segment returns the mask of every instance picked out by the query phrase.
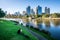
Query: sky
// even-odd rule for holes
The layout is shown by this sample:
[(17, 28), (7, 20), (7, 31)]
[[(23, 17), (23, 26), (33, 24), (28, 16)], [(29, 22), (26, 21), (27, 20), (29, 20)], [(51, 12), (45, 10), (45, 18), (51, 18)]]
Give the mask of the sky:
[(42, 8), (43, 13), (45, 8), (46, 7), (50, 8), (51, 13), (52, 13), (56, 12), (57, 14), (57, 12), (60, 13), (60, 0), (0, 0), (0, 8), (4, 9), (3, 10), (8, 12), (9, 13), (10, 11), (11, 14), (18, 11), (21, 13), (23, 12), (21, 11), (26, 11), (26, 9), (28, 6), (32, 6), (30, 7), (33, 8), (35, 11), (35, 9), (39, 4)]

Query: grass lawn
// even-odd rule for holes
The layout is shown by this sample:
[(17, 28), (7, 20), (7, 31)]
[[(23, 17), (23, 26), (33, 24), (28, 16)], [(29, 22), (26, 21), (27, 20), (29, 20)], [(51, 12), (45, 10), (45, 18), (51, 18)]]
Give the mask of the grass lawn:
[(26, 27), (37, 33), (40, 35), (41, 35), (49, 40), (57, 40), (53, 38), (49, 35), (47, 34), (46, 34), (41, 31), (41, 32), (33, 28)]
[[(35, 38), (27, 29), (26, 30), (24, 26), (20, 25), (15, 25), (15, 23), (11, 21), (1, 20), (0, 18), (0, 40), (37, 40), (37, 38)], [(30, 37), (28, 38), (23, 35), (19, 34), (17, 34), (17, 31), (20, 29), (22, 29), (22, 33), (28, 36)]]

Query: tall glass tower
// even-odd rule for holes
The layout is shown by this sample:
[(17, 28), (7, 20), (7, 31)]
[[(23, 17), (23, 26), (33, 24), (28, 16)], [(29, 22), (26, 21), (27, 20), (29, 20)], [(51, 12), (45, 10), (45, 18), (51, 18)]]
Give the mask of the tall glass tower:
[(42, 14), (42, 7), (38, 6), (37, 9), (37, 13), (38, 15)]
[(48, 12), (50, 15), (50, 8), (48, 8)]
[(49, 8), (45, 7), (45, 13), (48, 13), (48, 9)]
[(30, 15), (31, 11), (31, 9), (29, 5), (26, 9), (27, 14)]
[(50, 8), (45, 7), (45, 12), (46, 14), (50, 14)]
[(31, 14), (35, 14), (34, 10), (32, 8), (31, 10)]

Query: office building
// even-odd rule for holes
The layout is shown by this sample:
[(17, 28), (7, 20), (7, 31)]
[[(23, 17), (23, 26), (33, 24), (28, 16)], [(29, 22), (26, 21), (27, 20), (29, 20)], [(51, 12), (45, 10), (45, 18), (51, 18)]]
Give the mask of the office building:
[(14, 15), (16, 16), (20, 15), (20, 12), (15, 12)]
[(34, 10), (32, 8), (31, 10), (31, 14), (35, 14)]
[(42, 7), (38, 6), (36, 9), (36, 13), (39, 15), (42, 14)]
[(29, 5), (26, 9), (27, 14), (30, 15), (31, 11), (30, 6)]
[(45, 7), (45, 12), (46, 14), (50, 14), (50, 8)]
[(48, 12), (50, 15), (50, 8), (48, 8)]

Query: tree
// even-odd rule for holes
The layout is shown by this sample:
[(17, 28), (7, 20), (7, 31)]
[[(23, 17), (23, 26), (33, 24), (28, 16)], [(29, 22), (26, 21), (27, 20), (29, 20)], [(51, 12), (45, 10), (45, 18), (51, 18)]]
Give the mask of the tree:
[(60, 13), (54, 13), (50, 15), (52, 19), (53, 18), (60, 18)]
[(45, 14), (41, 16), (43, 17), (41, 18), (49, 17), (51, 15), (47, 14)]
[(52, 14), (51, 13), (51, 18), (57, 18), (58, 17), (56, 13)]
[(0, 8), (0, 18), (5, 16), (5, 15), (4, 11)]
[(38, 15), (38, 17), (42, 17), (42, 15)]

